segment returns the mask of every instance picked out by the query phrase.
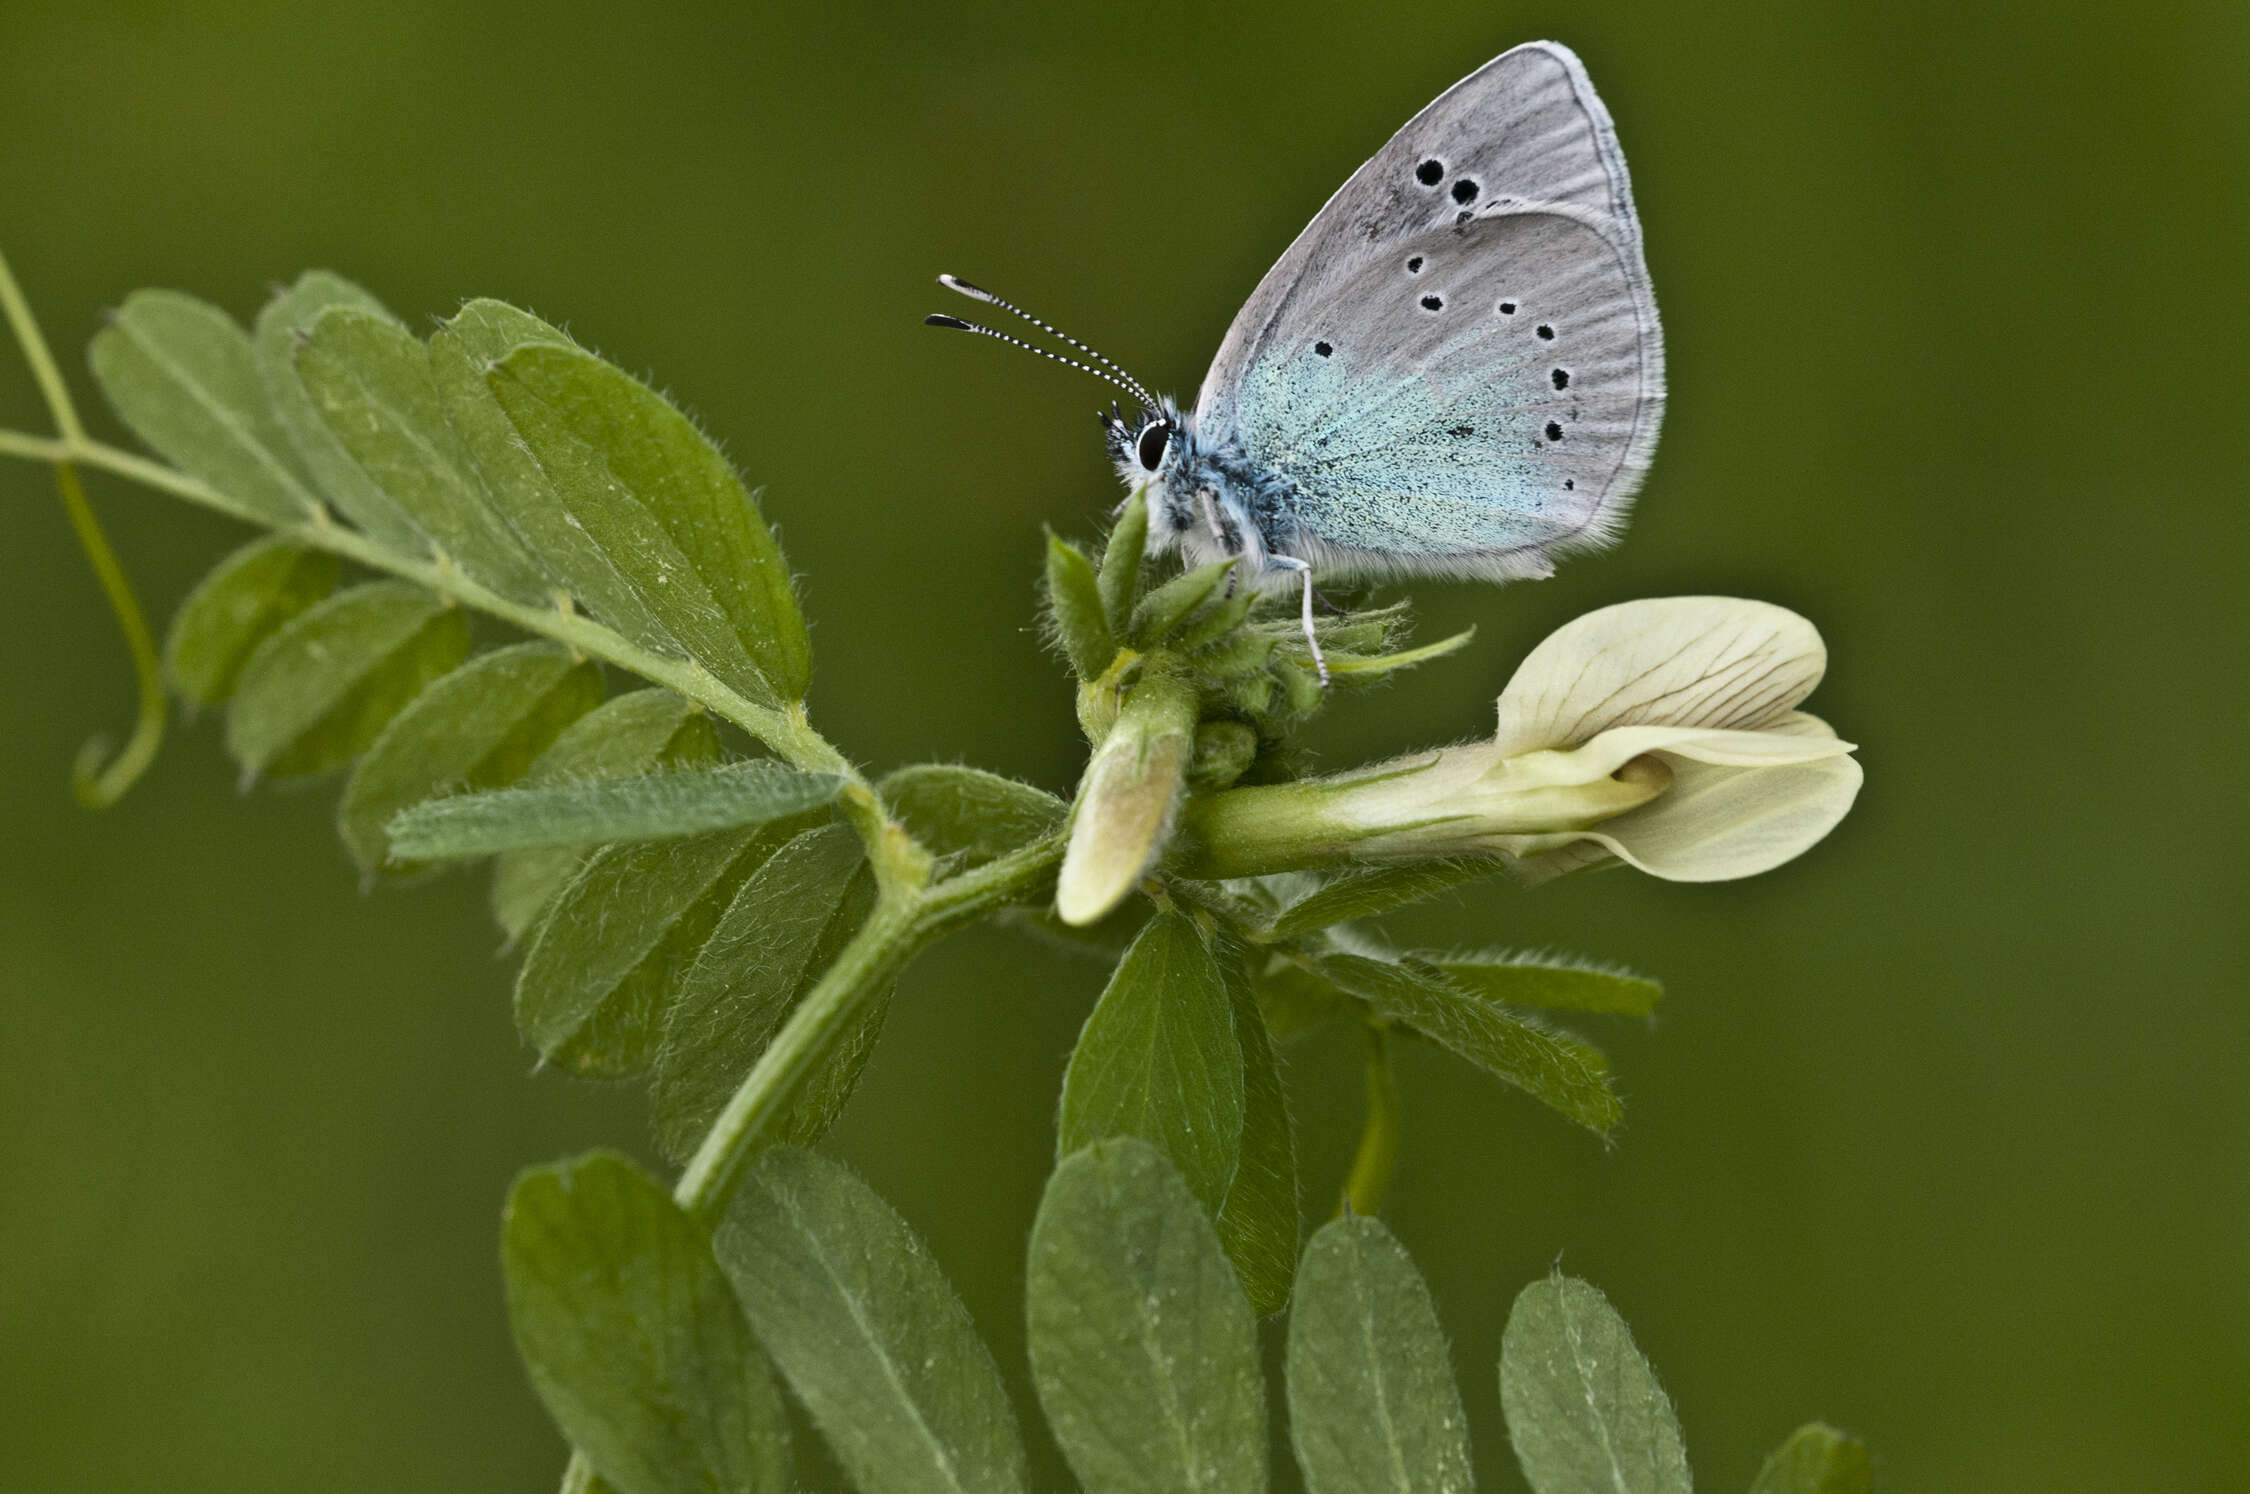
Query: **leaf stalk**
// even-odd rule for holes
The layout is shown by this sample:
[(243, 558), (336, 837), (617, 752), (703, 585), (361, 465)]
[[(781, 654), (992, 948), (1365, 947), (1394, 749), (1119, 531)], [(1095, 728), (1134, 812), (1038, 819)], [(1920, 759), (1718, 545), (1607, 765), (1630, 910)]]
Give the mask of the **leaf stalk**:
[(1391, 1056), (1388, 1024), (1376, 1019), (1363, 1023), (1366, 1111), (1357, 1151), (1343, 1188), (1337, 1215), (1373, 1216), (1379, 1213), (1393, 1178), (1402, 1132), (1402, 1114)]

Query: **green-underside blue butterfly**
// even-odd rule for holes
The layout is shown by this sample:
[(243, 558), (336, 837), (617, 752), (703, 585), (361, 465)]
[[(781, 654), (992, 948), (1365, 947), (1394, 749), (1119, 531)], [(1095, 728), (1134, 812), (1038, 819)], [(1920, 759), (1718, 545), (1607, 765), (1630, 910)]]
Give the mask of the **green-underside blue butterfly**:
[(1344, 183), (1265, 276), (1230, 326), (1191, 413), (1154, 394), (1108, 359), (1002, 299), (948, 275), (946, 286), (1019, 315), (1086, 355), (1084, 363), (951, 316), (929, 322), (998, 337), (1103, 377), (1140, 402), (1138, 419), (1102, 413), (1109, 452), (1126, 483), (1148, 489), (1151, 550), (1179, 547), (1192, 563), (1238, 555), (1238, 574), (1254, 585), (1301, 578), (1309, 642), (1313, 578), (1411, 575), (1505, 580), (1550, 575), (1556, 556), (1614, 540), (1654, 453), (1664, 398), (1662, 339), (1625, 164), (1610, 118), (1575, 54), (1555, 42), (1534, 42), (1509, 50), (1438, 97)]

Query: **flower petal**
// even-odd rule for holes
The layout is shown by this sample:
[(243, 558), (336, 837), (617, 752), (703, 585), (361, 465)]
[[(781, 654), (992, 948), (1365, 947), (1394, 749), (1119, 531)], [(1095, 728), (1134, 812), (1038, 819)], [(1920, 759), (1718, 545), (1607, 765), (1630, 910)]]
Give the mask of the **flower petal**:
[(1844, 755), (1854, 750), (1853, 745), (1839, 740), (1825, 722), (1804, 713), (1793, 713), (1783, 721), (1760, 730), (1745, 730), (1660, 726), (1619, 727), (1603, 732), (1568, 754), (1567, 762), (1581, 766), (1586, 777), (1611, 774), (1636, 757), (1653, 754), (1666, 758), (1723, 766), (1772, 767)]
[(1591, 863), (1605, 851), (1653, 875), (1682, 882), (1719, 881), (1759, 874), (1794, 858), (1822, 839), (1848, 811), (1861, 786), (1863, 773), (1854, 758), (1840, 755), (1780, 766), (1744, 767), (1675, 760), (1673, 783), (1661, 798), (1581, 833), (1574, 843), (1556, 845), (1560, 837), (1527, 837), (1515, 848), (1526, 879), (1536, 881)]
[(1596, 610), (1557, 629), (1527, 656), (1500, 696), (1497, 744), (1504, 755), (1575, 746), (1613, 728), (1650, 725), (1735, 730), (1764, 729), (1788, 716), (1819, 681), (1826, 666), (1825, 646), (1811, 623), (1783, 607), (1724, 596), (1638, 600)]

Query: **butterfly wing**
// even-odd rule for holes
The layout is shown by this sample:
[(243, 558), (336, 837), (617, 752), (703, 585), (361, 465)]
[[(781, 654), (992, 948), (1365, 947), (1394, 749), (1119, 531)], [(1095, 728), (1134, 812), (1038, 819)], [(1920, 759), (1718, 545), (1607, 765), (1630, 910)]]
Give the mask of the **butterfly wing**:
[(1499, 576), (1545, 574), (1557, 551), (1600, 542), (1613, 532), (1653, 452), (1662, 402), (1662, 344), (1624, 164), (1608, 116), (1573, 53), (1553, 43), (1516, 47), (1447, 92), (1409, 123), (1338, 191), (1260, 284), (1230, 330), (1203, 388), (1196, 421), (1207, 439), (1237, 441), (1251, 458), (1290, 479), (1297, 535), (1276, 537), (1323, 568)]

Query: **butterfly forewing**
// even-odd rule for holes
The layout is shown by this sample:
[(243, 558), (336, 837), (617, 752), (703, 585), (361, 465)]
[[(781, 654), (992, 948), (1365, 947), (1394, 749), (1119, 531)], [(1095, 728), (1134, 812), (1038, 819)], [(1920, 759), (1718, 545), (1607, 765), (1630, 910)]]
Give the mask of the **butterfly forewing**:
[(1500, 206), (1555, 203), (1576, 206), (1615, 219), (1620, 237), (1637, 246), (1638, 229), (1626, 170), (1610, 119), (1575, 54), (1556, 42), (1535, 42), (1513, 48), (1452, 87), (1408, 122), (1341, 187), (1267, 273), (1231, 325), (1200, 392), (1199, 422), (1227, 421), (1240, 372), (1265, 343), (1302, 322), (1303, 308), (1330, 300), (1341, 281), (1396, 242), (1457, 220), (1460, 214)]
[(1289, 479), (1296, 552), (1329, 571), (1427, 571), (1499, 576), (1545, 574), (1549, 555), (1603, 539), (1618, 520), (1653, 448), (1661, 383), (1656, 325), (1634, 249), (1608, 234), (1610, 219), (1559, 208), (1488, 214), (1404, 239), (1339, 283), (1266, 346), (1245, 372), (1231, 435), (1254, 461)]

